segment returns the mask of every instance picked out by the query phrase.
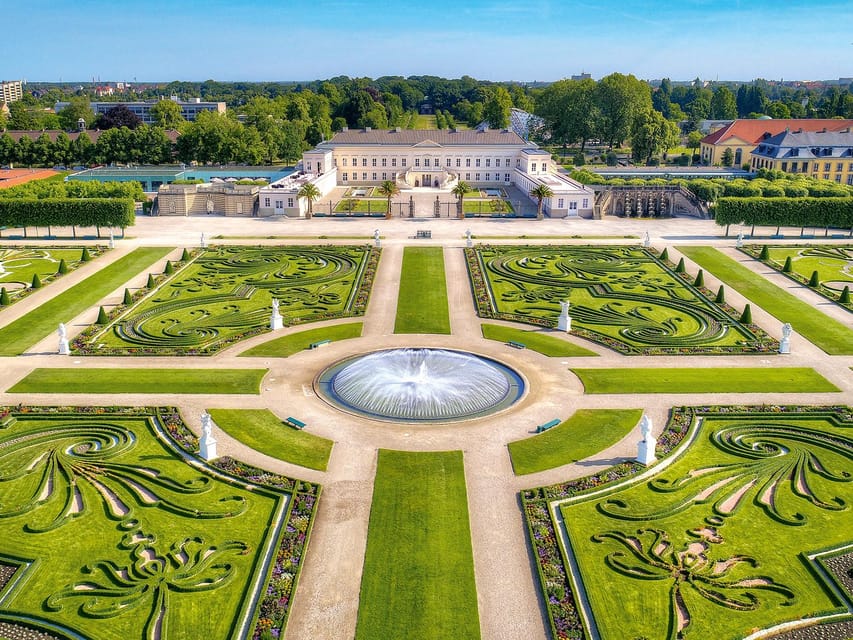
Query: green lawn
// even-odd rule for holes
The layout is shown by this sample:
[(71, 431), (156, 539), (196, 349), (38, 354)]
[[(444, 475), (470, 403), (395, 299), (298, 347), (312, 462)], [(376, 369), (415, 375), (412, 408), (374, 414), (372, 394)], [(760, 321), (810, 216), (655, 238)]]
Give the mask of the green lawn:
[(466, 640), (480, 638), (477, 599), (462, 452), (404, 452), (379, 449), (359, 603), (356, 640), (423, 640)]
[(559, 425), (535, 436), (508, 443), (508, 447), (514, 470), (517, 475), (525, 475), (557, 467), (589, 457), (609, 447), (624, 438), (638, 422), (642, 413), (640, 409), (620, 410), (595, 410), (586, 409), (576, 411), (570, 418)]
[(267, 409), (251, 410), (210, 409), (209, 411), (216, 424), (231, 436), (262, 453), (297, 465), (321, 471), (326, 471), (333, 441), (288, 426)]
[(556, 337), (540, 330), (522, 330), (502, 325), (482, 324), (481, 329), (484, 338), (502, 342), (507, 342), (511, 341), (523, 344), (529, 349), (551, 357), (574, 357), (597, 356), (598, 354)]
[(125, 368), (119, 369), (101, 368), (89, 369), (80, 368), (37, 368), (10, 389), (9, 393), (89, 393), (192, 394), (259, 394), (261, 380), (268, 370), (264, 369), (143, 369)]
[(313, 343), (324, 340), (336, 341), (360, 337), (362, 333), (363, 322), (355, 322), (308, 330), (280, 337), (261, 344), (238, 355), (248, 357), (286, 357), (307, 349)]
[(853, 355), (853, 330), (818, 311), (812, 306), (764, 279), (712, 247), (680, 246), (676, 249), (708, 271), (782, 322), (790, 323), (794, 330), (830, 355)]
[(775, 367), (770, 368), (639, 368), (589, 369), (572, 368), (572, 372), (580, 378), (588, 394), (715, 393), (796, 393), (839, 392), (836, 387), (813, 369), (794, 367)]
[(387, 200), (385, 199), (358, 197), (346, 197), (338, 202), (333, 211), (339, 213), (348, 212), (369, 213), (386, 213), (387, 209)]
[[(43, 287), (62, 275), (59, 271), (63, 259), (68, 273), (84, 264), (81, 260), (83, 247), (48, 246), (44, 247), (24, 247), (0, 248), (0, 287), (6, 288), (12, 304), (37, 291), (31, 287), (35, 275), (38, 275)], [(103, 253), (104, 247), (86, 247), (89, 258), (93, 259)]]
[(404, 251), (396, 319), (394, 332), (407, 334), (418, 333), (450, 334), (450, 326), (445, 275), (443, 247), (406, 247)]
[(0, 356), (15, 356), (25, 352), (31, 346), (56, 330), (59, 322), (68, 322), (157, 260), (172, 251), (172, 247), (139, 248), (89, 277), (65, 292), (56, 296), (12, 323), (0, 329)]

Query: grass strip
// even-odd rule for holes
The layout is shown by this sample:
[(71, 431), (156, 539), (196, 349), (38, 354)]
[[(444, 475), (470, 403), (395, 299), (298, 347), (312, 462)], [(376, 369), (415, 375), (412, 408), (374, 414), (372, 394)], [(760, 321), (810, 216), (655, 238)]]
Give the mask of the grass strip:
[(790, 323), (795, 331), (830, 355), (853, 355), (853, 332), (850, 328), (818, 311), (812, 306), (764, 279), (717, 250), (709, 247), (678, 246), (678, 250), (702, 267), (782, 322)]
[(525, 345), (529, 349), (550, 357), (572, 357), (599, 356), (596, 353), (563, 340), (538, 330), (524, 330), (502, 325), (482, 324), (481, 329), (484, 338), (507, 343), (511, 341)]
[(310, 344), (324, 340), (338, 341), (362, 336), (363, 322), (356, 322), (319, 328), (298, 332), (277, 338), (256, 346), (240, 354), (239, 357), (286, 357), (310, 348)]
[(152, 394), (259, 394), (261, 381), (268, 369), (201, 369), (93, 368), (79, 368), (37, 368), (10, 389), (8, 393), (64, 393), (79, 394), (84, 393), (125, 394), (129, 393)]
[(472, 239), (639, 239), (638, 235), (532, 235), (525, 234), (521, 235), (472, 235)]
[(640, 409), (620, 410), (600, 410), (584, 409), (577, 411), (567, 420), (541, 434), (509, 443), (508, 447), (514, 471), (518, 475), (530, 474), (554, 468), (589, 457), (609, 447), (624, 438), (639, 421), (642, 413)]
[(581, 369), (572, 368), (572, 372), (580, 378), (587, 394), (715, 393), (771, 393), (776, 392), (793, 393), (838, 392), (838, 388), (813, 369), (796, 367), (776, 368), (645, 368)]
[(330, 454), (333, 446), (333, 441), (289, 426), (267, 409), (257, 410), (210, 409), (209, 412), (216, 424), (224, 431), (241, 442), (262, 453), (287, 462), (315, 470), (326, 471)]
[(24, 353), (26, 349), (56, 330), (59, 322), (67, 322), (87, 309), (135, 275), (172, 251), (174, 247), (146, 247), (137, 249), (95, 273), (73, 287), (49, 300), (30, 312), (0, 330), (0, 356), (15, 356)]
[(450, 326), (443, 249), (439, 247), (405, 247), (403, 257), (396, 319), (394, 332), (405, 334), (450, 334)]
[(463, 640), (480, 638), (479, 620), (462, 452), (405, 452), (380, 449), (370, 516), (355, 640), (376, 640), (382, 638), (401, 640)]

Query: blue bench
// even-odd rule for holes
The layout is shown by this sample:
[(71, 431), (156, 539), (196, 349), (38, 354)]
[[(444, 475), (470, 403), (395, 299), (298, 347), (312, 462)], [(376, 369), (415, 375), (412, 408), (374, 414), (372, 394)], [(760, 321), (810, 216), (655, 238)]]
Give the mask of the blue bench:
[(554, 419), (550, 421), (536, 427), (536, 433), (541, 433), (547, 430), (560, 424), (561, 420), (559, 419)]
[(285, 421), (287, 424), (298, 429), (303, 429), (306, 425), (305, 423), (297, 419), (292, 417), (288, 417)]
[(431, 239), (431, 230), (417, 230), (416, 233), (416, 239)]
[(315, 349), (329, 344), (332, 341), (329, 339), (326, 339), (314, 342), (309, 345), (309, 349)]
[(517, 349), (526, 349), (526, 344), (511, 340), (507, 342), (508, 346), (510, 346)]

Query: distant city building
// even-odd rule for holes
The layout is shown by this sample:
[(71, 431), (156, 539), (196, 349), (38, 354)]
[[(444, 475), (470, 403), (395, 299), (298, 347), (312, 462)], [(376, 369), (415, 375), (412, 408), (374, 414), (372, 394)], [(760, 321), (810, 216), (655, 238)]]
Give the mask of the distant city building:
[(853, 128), (849, 125), (845, 129), (838, 131), (830, 131), (825, 128), (820, 131), (786, 130), (781, 133), (764, 138), (752, 153), (751, 166), (754, 171), (762, 168), (778, 170), (789, 173), (807, 174), (813, 177), (853, 185)]
[(702, 162), (710, 165), (721, 164), (726, 149), (732, 149), (733, 164), (737, 166), (750, 161), (750, 155), (761, 141), (767, 137), (781, 133), (788, 129), (792, 130), (799, 129), (806, 131), (837, 131), (853, 126), (853, 120), (831, 119), (738, 119), (703, 138), (700, 144), (700, 151)]
[[(145, 124), (154, 124), (155, 120), (151, 114), (151, 108), (159, 102), (158, 100), (135, 102), (90, 102), (91, 107), (96, 115), (102, 114), (119, 105), (123, 105), (140, 118)], [(182, 117), (188, 121), (195, 121), (199, 113), (207, 110), (221, 114), (226, 114), (226, 102), (203, 102), (199, 99), (188, 101), (180, 101), (176, 97), (170, 98), (180, 106)], [(57, 102), (54, 107), (57, 112), (68, 106), (69, 102)]]
[(299, 189), (308, 182), (314, 183), (323, 197), (337, 186), (378, 186), (384, 181), (394, 181), (401, 190), (429, 190), (449, 192), (459, 181), (484, 189), (516, 186), (524, 195), (542, 183), (551, 189), (554, 195), (544, 201), (544, 211), (551, 217), (592, 217), (594, 192), (557, 171), (549, 153), (510, 130), (372, 130), (368, 128), (355, 130), (345, 129), (331, 139), (304, 153), (301, 171), (260, 189), (259, 215), (286, 215), (290, 217), (304, 217), (305, 202), (298, 197)]
[(21, 99), (23, 95), (22, 85), (22, 81), (2, 81), (0, 84), (0, 103), (10, 104)]
[(591, 79), (591, 74), (589, 73), (583, 72), (580, 74), (571, 76), (571, 80), (584, 80)]

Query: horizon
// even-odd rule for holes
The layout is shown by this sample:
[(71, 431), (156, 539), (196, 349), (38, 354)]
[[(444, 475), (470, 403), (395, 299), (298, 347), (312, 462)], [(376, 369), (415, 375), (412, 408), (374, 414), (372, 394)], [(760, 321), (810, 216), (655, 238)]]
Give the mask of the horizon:
[[(403, 4), (384, 5), (372, 1), (294, 0), (285, 7), (271, 0), (189, 0), (177, 6), (164, 0), (112, 3), (102, 0), (84, 0), (64, 7), (42, 0), (7, 7), (3, 17), (21, 33), (50, 35), (0, 41), (1, 76), (36, 83), (81, 83), (97, 77), (99, 82), (160, 83), (136, 78), (161, 76), (167, 68), (177, 82), (309, 82), (336, 77), (430, 76), (457, 78), (466, 75), (482, 81), (533, 83), (554, 81), (585, 72), (598, 79), (616, 71), (651, 81), (666, 77), (724, 82), (750, 82), (746, 80), (719, 80), (739, 76), (786, 81), (823, 81), (853, 76), (850, 62), (853, 7), (839, 0), (789, 0), (781, 12), (777, 3), (766, 0), (720, 4), (707, 0), (622, 0), (560, 2), (539, 0), (523, 3), (500, 0), (472, 0), (462, 3), (441, 0), (427, 8)], [(314, 80), (273, 79), (297, 74)]]

